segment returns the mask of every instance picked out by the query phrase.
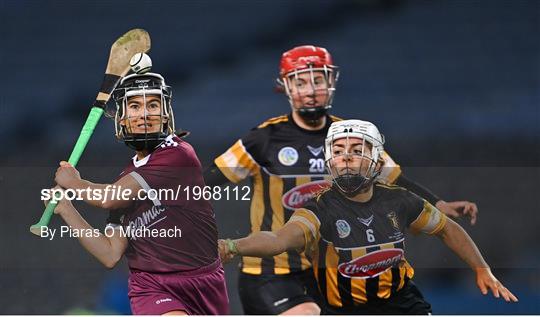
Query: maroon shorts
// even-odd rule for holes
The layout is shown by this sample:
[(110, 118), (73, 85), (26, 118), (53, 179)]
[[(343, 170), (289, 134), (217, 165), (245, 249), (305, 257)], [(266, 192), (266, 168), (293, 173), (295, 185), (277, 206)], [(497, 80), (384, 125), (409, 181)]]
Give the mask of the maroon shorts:
[(136, 271), (130, 273), (128, 285), (132, 313), (136, 315), (160, 315), (172, 311), (181, 310), (191, 315), (224, 315), (229, 313), (229, 304), (223, 268), (219, 260), (210, 266), (187, 272), (161, 273), (151, 273)]

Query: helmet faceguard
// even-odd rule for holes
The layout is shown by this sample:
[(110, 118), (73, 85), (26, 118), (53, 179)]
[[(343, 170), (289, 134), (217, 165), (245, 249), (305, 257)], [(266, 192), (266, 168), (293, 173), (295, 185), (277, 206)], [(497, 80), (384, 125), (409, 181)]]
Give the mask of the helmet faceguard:
[[(309, 45), (293, 48), (282, 55), (280, 66), (280, 78), (277, 80), (278, 84), (287, 95), (293, 111), (295, 111), (301, 116), (307, 120), (312, 121), (317, 120), (326, 114), (331, 107), (339, 74), (338, 67), (333, 65), (332, 58), (326, 49)], [(304, 96), (310, 96), (311, 95), (315, 104), (305, 104), (302, 100)], [(298, 106), (299, 100), (302, 104)]]
[[(345, 120), (332, 123), (329, 129), (325, 143), (325, 161), (335, 186), (346, 196), (352, 197), (370, 187), (380, 173), (380, 163), (383, 151), (384, 137), (372, 123), (359, 120)], [(337, 140), (342, 140), (337, 144)], [(360, 145), (358, 139), (362, 141)]]
[[(175, 132), (174, 117), (171, 105), (172, 93), (171, 87), (166, 85), (163, 77), (156, 73), (145, 73), (143, 74), (133, 74), (125, 77), (114, 91), (112, 96), (116, 104), (115, 123), (115, 128), (116, 136), (119, 140), (123, 140), (129, 147), (137, 151), (147, 150), (151, 151), (156, 147), (169, 135)], [(130, 100), (138, 96), (137, 100), (142, 101), (142, 109), (138, 110), (135, 115), (129, 107), (135, 107), (130, 104)], [(160, 100), (159, 106), (155, 101)]]

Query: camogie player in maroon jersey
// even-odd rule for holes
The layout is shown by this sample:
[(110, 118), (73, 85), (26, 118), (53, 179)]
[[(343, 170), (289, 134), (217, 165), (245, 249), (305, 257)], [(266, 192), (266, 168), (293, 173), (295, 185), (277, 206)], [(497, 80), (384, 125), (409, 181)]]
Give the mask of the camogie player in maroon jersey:
[[(171, 104), (171, 88), (166, 85), (162, 76), (156, 73), (132, 74), (124, 78), (113, 94), (116, 104), (115, 127), (117, 136), (137, 153), (113, 184), (96, 184), (80, 178), (78, 171), (67, 162), (62, 162), (56, 173), (56, 183), (64, 189), (89, 189), (94, 192), (111, 193), (111, 188), (122, 193), (123, 197), (115, 196), (96, 201), (84, 196), (85, 201), (91, 205), (110, 210), (107, 227), (103, 234), (77, 237), (82, 246), (108, 268), (114, 267), (125, 253), (130, 270), (129, 283), (129, 297), (133, 314), (194, 314), (211, 315), (228, 313), (228, 300), (223, 269), (217, 251), (217, 230), (213, 210), (209, 201), (188, 199), (186, 191), (178, 189), (204, 186), (201, 165), (192, 146), (175, 135), (174, 120)], [(96, 232), (83, 218), (69, 201), (62, 200), (55, 210), (72, 229)], [(154, 194), (167, 189), (169, 194), (163, 197)]]

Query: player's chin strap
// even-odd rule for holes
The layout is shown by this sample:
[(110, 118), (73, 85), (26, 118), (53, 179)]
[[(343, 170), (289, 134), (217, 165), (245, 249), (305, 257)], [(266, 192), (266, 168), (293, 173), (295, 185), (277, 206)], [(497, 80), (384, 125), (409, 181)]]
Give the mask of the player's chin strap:
[[(147, 149), (153, 150), (160, 146), (168, 136), (166, 133), (159, 133), (137, 134), (132, 134), (130, 138), (125, 138), (124, 141), (127, 146), (137, 151), (141, 151)], [(183, 139), (190, 135), (189, 131), (179, 129), (173, 133), (178, 137)]]
[(345, 196), (349, 197), (353, 197), (367, 189), (372, 185), (380, 173), (380, 171), (375, 173), (369, 178), (361, 175), (362, 174), (348, 174), (340, 175), (334, 178), (334, 182), (337, 187)]
[(345, 196), (350, 197), (354, 197), (372, 184), (373, 178), (369, 179), (359, 174), (345, 174), (334, 178), (334, 182), (338, 188)]
[(152, 133), (132, 134), (124, 137), (124, 143), (129, 147), (136, 151), (140, 151), (147, 150), (152, 151), (160, 145), (169, 135), (161, 132)]
[(327, 114), (328, 110), (333, 106), (330, 105), (326, 105), (328, 106), (310, 107), (303, 107), (295, 110), (301, 117), (308, 121), (314, 121), (318, 120)]

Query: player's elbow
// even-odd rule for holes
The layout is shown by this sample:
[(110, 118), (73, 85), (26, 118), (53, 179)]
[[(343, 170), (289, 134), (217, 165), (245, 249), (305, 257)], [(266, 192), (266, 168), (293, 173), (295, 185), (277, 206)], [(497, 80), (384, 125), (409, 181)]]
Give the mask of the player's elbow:
[(117, 209), (119, 207), (115, 206), (118, 205), (114, 202), (116, 201), (110, 200), (105, 200), (101, 202), (101, 208), (109, 210)]
[(102, 209), (111, 210), (123, 208), (127, 207), (128, 204), (124, 201), (120, 200), (105, 200), (101, 202), (101, 206), (100, 206)]
[(112, 270), (116, 265), (116, 263), (107, 261), (102, 261), (102, 263), (107, 269)]
[(118, 263), (121, 259), (121, 256), (119, 256), (113, 255), (103, 259), (99, 259), (101, 260), (100, 262), (108, 269), (113, 269)]
[(116, 247), (114, 247), (118, 245), (112, 245), (111, 243), (111, 248), (103, 256), (99, 257), (100, 262), (107, 268), (109, 269), (113, 269), (120, 261), (123, 255), (123, 248)]

